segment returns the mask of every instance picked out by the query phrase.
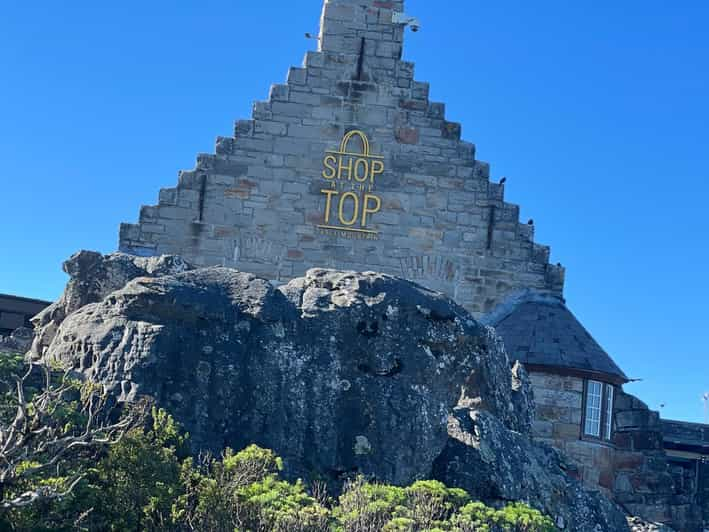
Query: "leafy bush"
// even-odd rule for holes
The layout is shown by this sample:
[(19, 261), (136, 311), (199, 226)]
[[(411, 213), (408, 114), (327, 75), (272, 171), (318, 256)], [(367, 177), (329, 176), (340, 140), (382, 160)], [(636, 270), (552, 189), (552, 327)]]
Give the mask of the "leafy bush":
[[(121, 432), (119, 439), (108, 446), (81, 446), (78, 452), (64, 454), (49, 468), (45, 462), (51, 455), (35, 452), (13, 464), (13, 482), (0, 483), (0, 496), (13, 497), (26, 488), (39, 495), (26, 504), (0, 507), (0, 529), (22, 531), (78, 531), (319, 532), (550, 532), (555, 530), (552, 522), (537, 511), (518, 503), (497, 509), (472, 501), (466, 491), (447, 487), (438, 481), (421, 480), (405, 488), (372, 482), (360, 477), (348, 481), (338, 499), (328, 498), (324, 483), (314, 483), (309, 487), (300, 481), (292, 483), (281, 478), (283, 461), (272, 451), (252, 445), (238, 452), (226, 448), (220, 457), (203, 455), (195, 459), (188, 453), (188, 437), (168, 413), (153, 407), (140, 422)], [(85, 385), (63, 383), (60, 394), (53, 394), (51, 406), (39, 420), (60, 435), (71, 435), (86, 422), (86, 412), (82, 408)], [(15, 417), (16, 401), (10, 386), (0, 390), (0, 423), (11, 423)], [(24, 368), (21, 359), (0, 357), (0, 382), (17, 381)], [(28, 384), (28, 408), (34, 408), (31, 401), (47, 393), (40, 378), (35, 389)]]
[(488, 507), (479, 502), (471, 502), (462, 507), (459, 511), (451, 520), (452, 530), (463, 532), (550, 532), (557, 530), (551, 519), (543, 515), (538, 511), (520, 503), (511, 504), (500, 510)]
[(551, 520), (532, 508), (520, 503), (516, 503), (499, 510), (487, 506), (480, 502), (471, 502), (468, 494), (462, 490), (448, 487), (437, 481), (419, 481), (406, 488), (367, 483), (361, 477), (345, 486), (345, 491), (332, 511), (333, 519), (332, 529), (338, 532), (511, 532), (551, 532), (556, 530)]
[(207, 459), (196, 467), (192, 459), (184, 460), (181, 473), (183, 492), (173, 506), (173, 525), (177, 530), (182, 526), (191, 530), (210, 531), (235, 530), (252, 531), (313, 532), (329, 530), (329, 511), (308, 494), (301, 482), (289, 483), (279, 479), (278, 475), (282, 468), (282, 460), (271, 451), (252, 445), (237, 454), (228, 448), (220, 459)]

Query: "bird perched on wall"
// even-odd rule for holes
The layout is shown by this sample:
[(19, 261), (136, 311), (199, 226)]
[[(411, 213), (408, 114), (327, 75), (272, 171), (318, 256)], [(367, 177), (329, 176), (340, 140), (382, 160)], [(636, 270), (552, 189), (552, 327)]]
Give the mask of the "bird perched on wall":
[(533, 219), (529, 219), (527, 223), (527, 224), (531, 226), (532, 225), (534, 225), (534, 221)]
[(499, 182), (500, 185), (502, 185), (506, 183), (507, 179), (506, 177), (502, 177)]

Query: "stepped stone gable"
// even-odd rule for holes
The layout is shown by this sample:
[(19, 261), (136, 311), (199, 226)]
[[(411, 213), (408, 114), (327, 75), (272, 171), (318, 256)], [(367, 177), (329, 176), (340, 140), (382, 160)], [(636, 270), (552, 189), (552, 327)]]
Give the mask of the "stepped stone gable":
[(160, 190), (159, 205), (142, 207), (138, 224), (121, 224), (119, 250), (138, 255), (178, 254), (196, 265), (219, 265), (240, 268), (283, 283), (315, 266), (389, 273), (411, 279), (450, 295), (477, 316), (495, 307), (509, 294), (525, 287), (560, 295), (563, 289), (564, 268), (549, 264), (549, 248), (533, 242), (533, 226), (519, 223), (519, 207), (504, 201), (504, 185), (489, 182), (489, 164), (475, 159), (475, 145), (461, 140), (461, 124), (447, 120), (443, 103), (429, 101), (429, 84), (414, 80), (414, 64), (401, 60), (405, 26), (394, 22), (393, 13), (403, 11), (403, 2), (331, 0), (324, 4), (318, 50), (307, 53), (302, 68), (290, 68), (286, 84), (273, 85), (268, 100), (254, 104), (252, 119), (237, 121), (233, 137), (218, 137), (215, 154), (199, 154), (194, 170), (180, 172), (177, 187)]

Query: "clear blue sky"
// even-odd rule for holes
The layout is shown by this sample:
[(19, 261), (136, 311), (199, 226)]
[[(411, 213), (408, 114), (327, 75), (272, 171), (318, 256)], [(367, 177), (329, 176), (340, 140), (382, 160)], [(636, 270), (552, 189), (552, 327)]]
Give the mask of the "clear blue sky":
[[(448, 118), (462, 122), (464, 138), (477, 144), (479, 158), (491, 162), (493, 177), (508, 176), (507, 199), (522, 206), (522, 219), (535, 218), (538, 241), (552, 246), (552, 260), (567, 266), (566, 294), (569, 306), (630, 377), (645, 379), (626, 388), (656, 409), (664, 402), (663, 416), (702, 421), (701, 393), (709, 390), (708, 245), (707, 200), (709, 192), (709, 3), (702, 1), (486, 2), (466, 0), (408, 0), (406, 11), (422, 19), (422, 31), (407, 35), (405, 58), (417, 62), (416, 78), (431, 82), (433, 100), (446, 102)], [(266, 98), (270, 83), (283, 82), (288, 66), (300, 64), (305, 51), (316, 46), (302, 34), (317, 31), (321, 0), (255, 2), (239, 1), (64, 2), (7, 0), (0, 15), (0, 212), (0, 292), (52, 299), (59, 295), (66, 281), (59, 264), (77, 249), (116, 250), (119, 222), (137, 220), (140, 204), (155, 204), (159, 187), (174, 186), (178, 170), (192, 168), (197, 152), (212, 152), (216, 135), (230, 135), (234, 119), (249, 117), (252, 101)]]

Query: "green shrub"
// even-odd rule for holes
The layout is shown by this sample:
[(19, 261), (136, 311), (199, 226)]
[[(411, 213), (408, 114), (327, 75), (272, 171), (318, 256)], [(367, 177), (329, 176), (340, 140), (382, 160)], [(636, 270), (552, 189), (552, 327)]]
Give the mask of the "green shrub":
[(333, 509), (333, 515), (335, 519), (335, 530), (345, 532), (358, 532), (382, 530), (386, 524), (396, 518), (407, 517), (407, 495), (404, 488), (366, 482), (360, 477), (355, 480), (348, 482), (345, 486), (343, 495), (339, 499), (339, 505)]
[(303, 485), (300, 481), (293, 484), (277, 479), (273, 475), (253, 483), (237, 491), (234, 503), (237, 508), (240, 529), (257, 531), (266, 530), (277, 532), (310, 532), (325, 531), (329, 529), (329, 511), (318, 504), (312, 497), (307, 494)]
[(511, 504), (500, 510), (488, 507), (479, 502), (472, 502), (464, 506), (460, 510), (451, 520), (453, 530), (461, 532), (552, 532), (556, 530), (552, 521), (547, 517), (543, 516), (540, 512), (520, 503)]
[[(303, 481), (289, 482), (280, 477), (284, 462), (272, 451), (252, 445), (236, 453), (227, 447), (219, 458), (207, 455), (196, 459), (189, 456), (186, 434), (166, 411), (154, 407), (143, 423), (127, 431), (118, 442), (106, 448), (87, 450), (64, 457), (57, 468), (45, 469), (30, 479), (34, 486), (47, 486), (60, 493), (78, 470), (85, 475), (65, 497), (40, 500), (22, 508), (0, 511), (0, 529), (37, 532), (90, 530), (97, 531), (303, 532), (548, 532), (555, 530), (553, 523), (539, 512), (519, 502), (498, 510), (473, 501), (465, 491), (447, 487), (438, 481), (420, 480), (405, 488), (367, 481), (362, 476), (347, 482), (341, 495), (335, 500), (327, 497), (321, 483), (314, 483), (311, 494)], [(77, 384), (60, 396), (48, 422), (69, 432), (85, 422), (79, 407), (84, 386)], [(12, 382), (12, 376), (23, 371), (23, 360), (12, 357), (0, 357), (0, 381)], [(6, 388), (0, 391), (0, 420), (13, 418), (12, 392)], [(17, 466), (19, 472), (36, 468), (43, 456), (39, 455)], [(4, 493), (23, 489), (24, 484), (18, 483)]]

